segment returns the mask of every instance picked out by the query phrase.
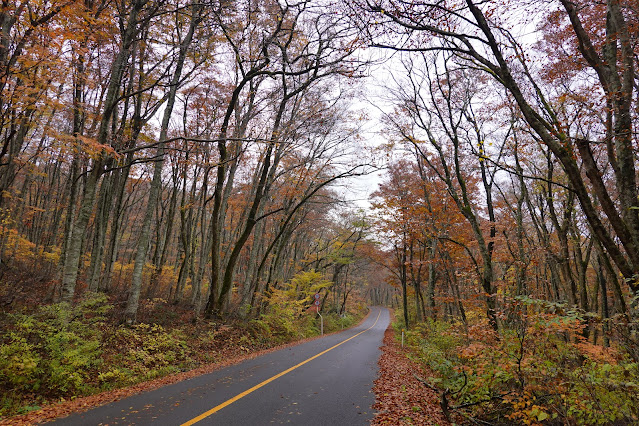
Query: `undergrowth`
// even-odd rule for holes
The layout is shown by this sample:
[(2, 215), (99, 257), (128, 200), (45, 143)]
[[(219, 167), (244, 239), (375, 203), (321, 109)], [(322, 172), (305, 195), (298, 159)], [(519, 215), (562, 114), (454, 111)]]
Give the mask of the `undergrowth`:
[[(36, 410), (47, 404), (132, 385), (171, 374), (192, 369), (202, 365), (230, 359), (236, 356), (319, 334), (319, 320), (314, 312), (308, 312), (291, 303), (272, 303), (261, 319), (226, 323), (203, 321), (194, 324), (181, 318), (179, 313), (165, 301), (158, 299), (143, 301), (143, 308), (156, 323), (140, 323), (130, 326), (119, 324), (114, 307), (103, 294), (93, 294), (74, 305), (62, 303), (42, 306), (29, 313), (7, 313), (2, 320), (4, 330), (0, 336), (0, 419)], [(350, 326), (362, 316), (363, 312), (342, 316), (332, 313), (324, 314), (324, 331), (329, 332)]]
[[(271, 290), (268, 299), (268, 310), (257, 320), (252, 321), (252, 325), (280, 342), (289, 341), (293, 339), (304, 338), (320, 334), (320, 319), (313, 304), (314, 295), (333, 285), (333, 283), (323, 278), (322, 274), (312, 270), (298, 273), (289, 283), (285, 284), (283, 288)], [(357, 306), (354, 312), (358, 314), (357, 318), (352, 312), (345, 312), (341, 315), (333, 309), (322, 313), (325, 334), (351, 326), (362, 316), (364, 310), (364, 306)]]
[[(492, 424), (568, 424), (572, 425), (635, 424), (639, 421), (639, 368), (637, 362), (619, 346), (607, 348), (590, 343), (584, 336), (587, 318), (577, 311), (552, 309), (535, 301), (522, 299), (516, 302), (516, 315), (512, 313), (497, 335), (486, 321), (479, 320), (479, 314), (470, 325), (428, 319), (406, 332), (406, 343), (413, 358), (425, 364), (435, 375), (428, 379), (429, 385), (439, 390), (442, 400), (449, 412), (464, 416), (470, 421), (488, 422)], [(395, 328), (401, 329), (402, 319), (395, 320)]]

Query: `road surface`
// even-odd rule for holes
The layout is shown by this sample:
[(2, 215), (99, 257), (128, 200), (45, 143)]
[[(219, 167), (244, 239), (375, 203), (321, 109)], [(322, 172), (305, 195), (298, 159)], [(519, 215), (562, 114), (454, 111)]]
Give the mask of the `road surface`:
[(58, 420), (52, 423), (62, 425), (145, 425), (149, 424), (170, 425), (263, 425), (282, 424), (315, 425), (366, 425), (374, 415), (371, 407), (374, 402), (373, 381), (377, 375), (380, 352), (384, 332), (390, 321), (388, 309), (373, 307), (365, 320), (357, 327), (299, 345), (279, 350), (212, 373), (193, 378)]

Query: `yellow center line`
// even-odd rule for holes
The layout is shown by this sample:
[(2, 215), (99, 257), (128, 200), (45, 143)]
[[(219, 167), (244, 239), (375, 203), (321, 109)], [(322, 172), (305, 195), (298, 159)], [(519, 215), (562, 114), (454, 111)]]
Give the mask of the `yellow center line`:
[(190, 426), (206, 418), (260, 388), (292, 371), (305, 364), (336, 348), (341, 345), (359, 336), (372, 328), (376, 325), (381, 314), (381, 309), (373, 325), (365, 330), (309, 358), (271, 377), (232, 398), (220, 404), (208, 411), (182, 424), (181, 426)]

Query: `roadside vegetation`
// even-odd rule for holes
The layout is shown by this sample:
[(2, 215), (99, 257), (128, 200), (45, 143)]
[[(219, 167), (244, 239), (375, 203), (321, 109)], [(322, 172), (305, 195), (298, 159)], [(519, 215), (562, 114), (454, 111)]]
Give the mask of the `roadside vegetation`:
[[(259, 319), (248, 321), (232, 320), (224, 322), (202, 321), (195, 323), (182, 318), (191, 314), (187, 309), (173, 306), (161, 299), (145, 301), (141, 321), (131, 326), (118, 323), (117, 307), (102, 294), (88, 294), (74, 306), (64, 303), (41, 306), (29, 313), (13, 313), (5, 316), (1, 326), (4, 331), (0, 348), (0, 419), (37, 410), (45, 405), (133, 385), (168, 375), (191, 370), (205, 365), (222, 363), (255, 352), (320, 334), (320, 321), (314, 309), (305, 308), (299, 300), (278, 295), (277, 307), (270, 310)], [(344, 315), (330, 311), (324, 313), (324, 332), (329, 333), (349, 327), (358, 322), (367, 311), (363, 303), (354, 303)]]
[[(316, 335), (315, 299), (330, 331), (352, 323), (366, 303), (396, 308), (413, 357), (435, 374), (420, 383), (438, 391), (444, 412), (457, 421), (515, 424), (637, 424), (639, 346), (639, 6), (631, 0), (468, 1), (329, 0), (325, 1), (65, 0), (14, 0), (0, 5), (0, 382), (2, 415), (29, 411), (51, 401), (112, 389), (188, 369), (238, 353)], [(357, 181), (379, 172), (380, 183), (365, 207), (355, 204)]]
[(393, 105), (383, 113), (390, 162), (384, 180), (374, 195), (377, 232), (386, 249), (385, 264), (399, 299), (397, 328), (404, 328), (412, 357), (433, 371), (433, 378), (423, 377), (425, 384), (439, 391), (441, 406), (455, 422), (474, 424), (630, 425), (638, 423), (639, 353), (639, 201), (637, 135), (639, 125), (637, 88), (639, 37), (637, 4), (626, 1), (607, 0), (601, 2), (560, 0), (547, 2), (419, 1), (353, 1), (361, 11), (357, 18), (367, 24), (370, 43), (396, 55), (385, 86), (384, 99)]
[(423, 377), (430, 377), (432, 374), (423, 363), (419, 362), (416, 358), (407, 356), (409, 349), (408, 345), (401, 346), (401, 329), (396, 329), (393, 324), (386, 331), (381, 349), (382, 354), (379, 361), (379, 376), (375, 383), (373, 390), (376, 396), (376, 401), (373, 407), (376, 413), (371, 422), (372, 425), (396, 425), (443, 426), (451, 424), (444, 414), (440, 406), (438, 393), (435, 388), (423, 384)]
[[(436, 392), (435, 402), (431, 399), (427, 404), (418, 404), (413, 415), (421, 419), (421, 411), (429, 412), (435, 403), (449, 421), (464, 424), (486, 423), (496, 425), (526, 424), (579, 425), (630, 425), (639, 422), (639, 365), (636, 352), (621, 343), (605, 347), (591, 343), (583, 332), (596, 319), (562, 306), (551, 306), (542, 302), (523, 298), (512, 303), (513, 311), (500, 313), (501, 318), (511, 318), (498, 335), (480, 312), (470, 313), (468, 323), (443, 319), (427, 319), (406, 330), (400, 313), (393, 322), (395, 346), (400, 345), (402, 331), (405, 335), (403, 355), (412, 361), (414, 367), (408, 373), (426, 389)], [(392, 386), (395, 392), (406, 384), (400, 379)], [(377, 424), (392, 424), (385, 414)], [(381, 390), (388, 392), (389, 384)]]

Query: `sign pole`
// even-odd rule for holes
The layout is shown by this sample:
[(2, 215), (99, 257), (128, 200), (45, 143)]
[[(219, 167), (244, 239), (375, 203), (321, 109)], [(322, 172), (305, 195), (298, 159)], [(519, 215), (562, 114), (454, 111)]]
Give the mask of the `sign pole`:
[(320, 317), (321, 321), (321, 334), (323, 337), (323, 317), (320, 313), (320, 294), (318, 293), (317, 292), (314, 296), (315, 301), (314, 302), (315, 305), (317, 309), (317, 313)]

